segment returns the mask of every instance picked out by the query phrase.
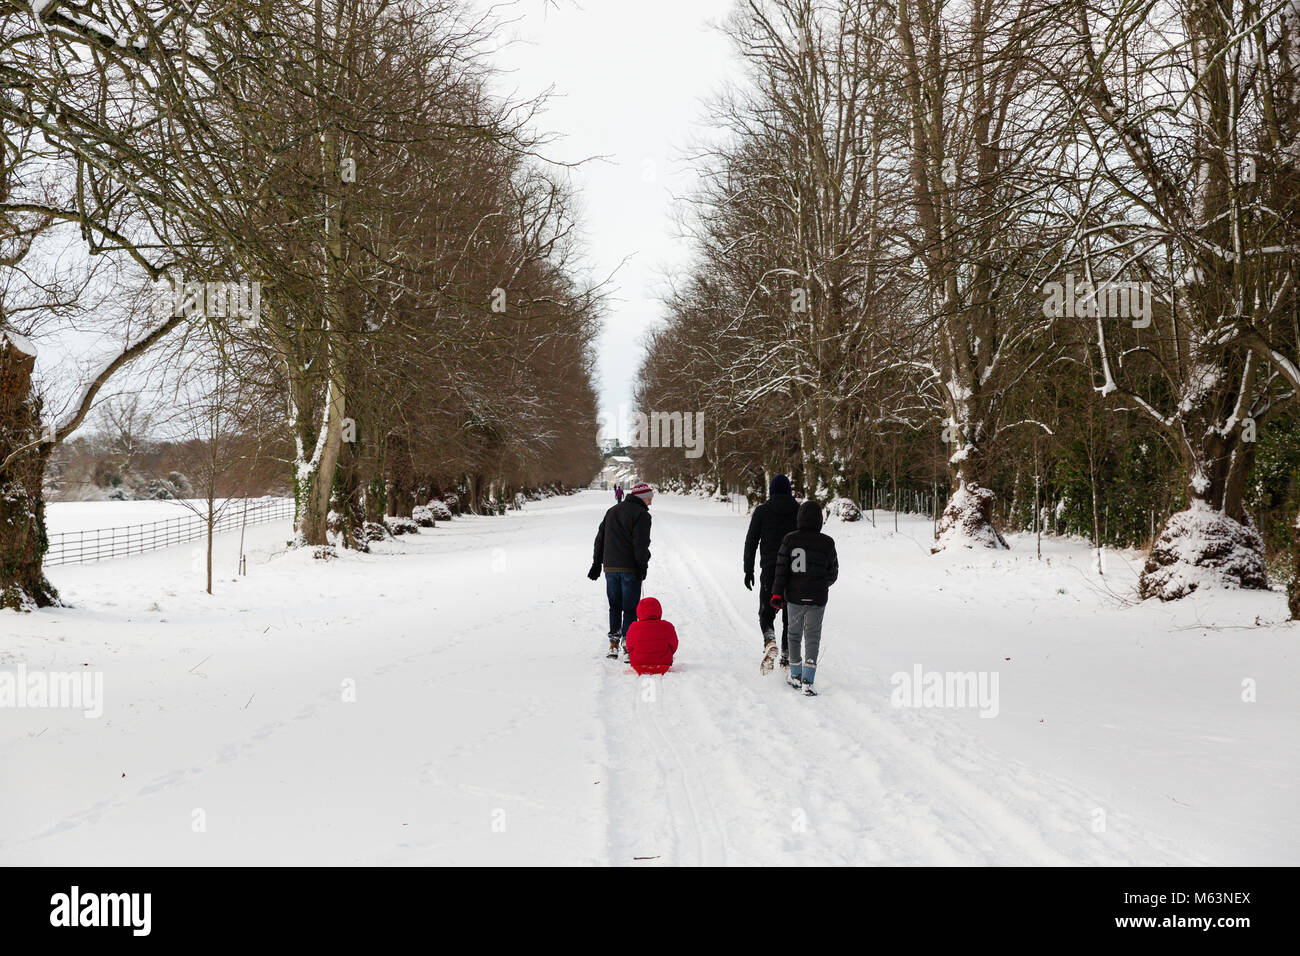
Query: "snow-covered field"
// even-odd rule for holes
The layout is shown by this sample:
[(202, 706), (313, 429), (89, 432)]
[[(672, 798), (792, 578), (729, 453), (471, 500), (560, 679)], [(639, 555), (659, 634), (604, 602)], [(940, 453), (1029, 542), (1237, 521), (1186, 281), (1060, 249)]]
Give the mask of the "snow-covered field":
[[(236, 534), (219, 540), (215, 596), (206, 596), (188, 546), (93, 566), (56, 568), (51, 576), (73, 608), (0, 618), (0, 668), (103, 674), (103, 716), (90, 720), (74, 709), (0, 709), (0, 864), (474, 863), (1239, 864), (1300, 864), (1294, 797), (1299, 783), (1300, 661), (1280, 594), (1215, 592), (1168, 605), (1131, 603), (1138, 556), (1108, 553), (1103, 581), (1085, 544), (1045, 540), (1041, 563), (1030, 539), (1015, 539), (1013, 552), (929, 555), (930, 523), (919, 518), (827, 527), (838, 540), (842, 570), (828, 609), (815, 700), (796, 695), (777, 676), (760, 677), (756, 598), (740, 583), (745, 516), (713, 502), (663, 495), (654, 502), (653, 560), (647, 586), (682, 636), (677, 666), (667, 676), (643, 679), (605, 657), (604, 587), (585, 578), (597, 521), (613, 494), (587, 491), (493, 519), (466, 518), (381, 546), (381, 553), (325, 563), (282, 550), (288, 525), (251, 527), (248, 577), (234, 578)], [(972, 671), (998, 692), (982, 709), (895, 707), (893, 675)]]
[[(143, 500), (127, 501), (102, 500), (98, 501), (58, 502), (48, 504), (46, 508), (47, 533), (53, 534), (128, 526), (168, 520), (194, 520), (196, 512), (178, 500)], [(206, 501), (195, 500), (191, 503), (200, 515), (206, 513)], [(237, 500), (227, 514), (237, 516), (242, 505)], [(221, 508), (225, 499), (217, 499), (216, 505)], [(250, 499), (251, 505), (261, 499)]]

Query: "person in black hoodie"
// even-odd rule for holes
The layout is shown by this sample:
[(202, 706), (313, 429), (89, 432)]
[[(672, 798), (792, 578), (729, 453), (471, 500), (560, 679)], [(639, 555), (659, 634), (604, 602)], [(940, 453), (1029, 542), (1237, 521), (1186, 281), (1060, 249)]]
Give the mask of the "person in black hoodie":
[(625, 649), (628, 629), (636, 619), (636, 608), (641, 596), (641, 586), (647, 575), (650, 556), (651, 517), (648, 510), (654, 493), (650, 484), (638, 483), (628, 491), (622, 501), (608, 509), (603, 518), (594, 542), (593, 561), (588, 577), (595, 582), (600, 576), (602, 565), (605, 573), (609, 611), (609, 658), (618, 658), (621, 643)]
[(787, 680), (792, 687), (802, 688), (806, 696), (816, 696), (813, 688), (824, 613), (830, 587), (838, 578), (838, 561), (834, 540), (822, 532), (822, 513), (819, 503), (811, 499), (798, 506), (797, 529), (786, 536), (779, 547), (771, 603), (774, 608), (789, 609), (789, 669)]
[[(775, 641), (774, 624), (776, 613), (770, 602), (776, 570), (777, 554), (782, 541), (787, 534), (795, 530), (798, 505), (793, 495), (789, 478), (783, 474), (776, 474), (770, 481), (768, 501), (754, 508), (744, 546), (744, 582), (747, 590), (753, 590), (755, 557), (756, 550), (760, 558), (759, 621), (764, 643), (764, 654), (760, 672), (767, 673), (772, 670), (777, 648)], [(787, 667), (787, 647), (788, 615), (782, 610), (782, 630), (780, 646), (781, 666)]]

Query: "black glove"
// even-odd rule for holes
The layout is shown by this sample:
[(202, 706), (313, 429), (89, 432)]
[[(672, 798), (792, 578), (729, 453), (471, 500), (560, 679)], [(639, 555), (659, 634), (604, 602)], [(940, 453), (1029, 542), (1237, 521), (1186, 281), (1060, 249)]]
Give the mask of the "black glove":
[(588, 573), (588, 578), (593, 581), (598, 580), (601, 570), (601, 566), (599, 562), (595, 562), (591, 567)]
[(753, 571), (745, 571), (744, 583), (747, 590), (752, 591), (755, 579)]

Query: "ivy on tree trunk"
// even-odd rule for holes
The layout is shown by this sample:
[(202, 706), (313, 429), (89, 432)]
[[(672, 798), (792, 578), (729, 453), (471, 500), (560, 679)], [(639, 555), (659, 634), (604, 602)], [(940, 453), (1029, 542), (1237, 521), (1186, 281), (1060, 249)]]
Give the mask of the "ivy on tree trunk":
[(40, 424), (40, 402), (32, 393), (31, 380), (35, 357), (16, 347), (5, 336), (0, 336), (0, 453), (0, 458), (6, 458), (12, 450), (31, 444), (31, 448), (11, 461), (0, 473), (0, 607), (21, 610), (58, 605), (58, 594), (44, 576), (42, 562), (48, 546), (44, 517), (43, 479), (50, 446), (37, 443)]

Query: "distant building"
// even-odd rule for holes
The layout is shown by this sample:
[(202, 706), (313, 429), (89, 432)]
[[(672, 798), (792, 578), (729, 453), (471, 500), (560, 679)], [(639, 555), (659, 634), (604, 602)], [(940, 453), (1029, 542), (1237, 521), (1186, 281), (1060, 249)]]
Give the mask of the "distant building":
[(611, 487), (618, 482), (622, 482), (625, 489), (630, 488), (637, 480), (634, 462), (628, 456), (620, 454), (606, 456), (600, 476), (601, 480)]

